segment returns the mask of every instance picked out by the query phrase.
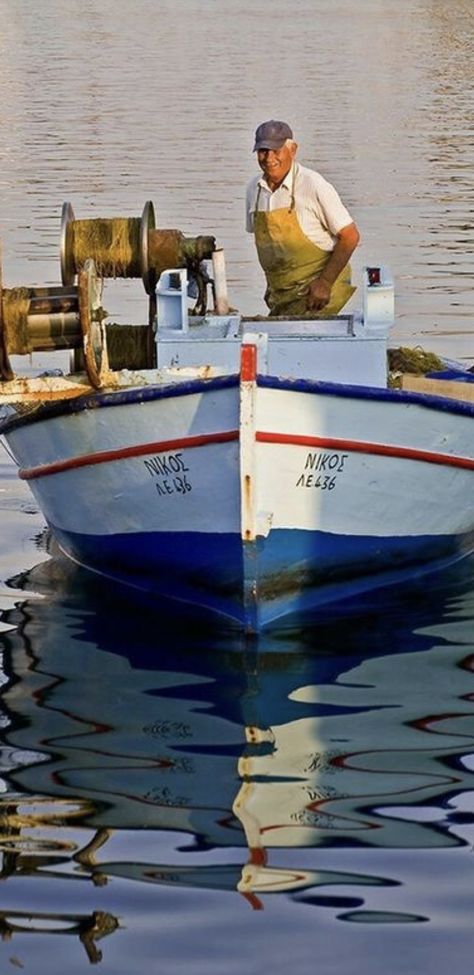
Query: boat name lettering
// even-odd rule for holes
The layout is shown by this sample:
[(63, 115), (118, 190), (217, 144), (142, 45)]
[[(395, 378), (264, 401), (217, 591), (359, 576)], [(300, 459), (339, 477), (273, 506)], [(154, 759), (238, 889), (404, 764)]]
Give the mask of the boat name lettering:
[(172, 454), (156, 455), (149, 459), (144, 461), (145, 466), (152, 477), (157, 476), (165, 477), (182, 472), (189, 472), (189, 468), (185, 466), (181, 452)]
[(318, 452), (313, 453), (309, 452), (306, 457), (305, 470), (325, 471), (328, 470), (340, 472), (344, 469), (344, 464), (349, 454)]
[(151, 477), (155, 478), (155, 485), (158, 495), (163, 497), (167, 495), (178, 494), (184, 495), (192, 490), (192, 485), (186, 475), (190, 470), (185, 464), (181, 453), (169, 454), (157, 455), (144, 461), (144, 464)]
[(337, 474), (343, 471), (348, 454), (335, 452), (328, 453), (319, 451), (317, 452), (308, 452), (303, 470), (296, 483), (296, 487), (314, 488), (332, 491), (336, 486)]
[(192, 490), (192, 485), (187, 479), (185, 475), (171, 478), (164, 478), (155, 482), (155, 486), (157, 491), (160, 496), (170, 495), (176, 493), (181, 494), (185, 494)]

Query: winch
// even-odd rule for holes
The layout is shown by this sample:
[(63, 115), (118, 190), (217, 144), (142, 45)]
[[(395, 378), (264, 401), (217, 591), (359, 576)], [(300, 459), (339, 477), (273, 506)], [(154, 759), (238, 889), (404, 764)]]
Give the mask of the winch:
[(96, 218), (76, 221), (71, 203), (64, 203), (62, 208), (60, 253), (62, 282), (64, 286), (70, 286), (87, 259), (94, 259), (98, 276), (102, 278), (142, 278), (147, 295), (153, 296), (160, 274), (169, 268), (187, 267), (190, 274), (199, 275), (201, 262), (212, 257), (215, 246), (215, 238), (210, 236), (186, 237), (181, 231), (174, 229), (157, 229), (154, 208), (152, 201), (146, 201), (141, 217)]
[(136, 362), (142, 367), (153, 367), (157, 358), (153, 331), (156, 323), (156, 287), (162, 272), (169, 268), (185, 268), (196, 299), (195, 314), (205, 314), (207, 309), (207, 288), (214, 283), (207, 275), (206, 261), (213, 258), (216, 251), (215, 237), (209, 236), (186, 237), (179, 229), (157, 229), (153, 202), (146, 201), (141, 217), (97, 218), (77, 221), (70, 202), (63, 203), (61, 219), (60, 258), (62, 286), (3, 288), (0, 266), (0, 379), (7, 381), (14, 379), (9, 356), (64, 349), (83, 351), (89, 379), (95, 387), (100, 385), (100, 374), (104, 369), (108, 337), (113, 348), (127, 345), (127, 361), (116, 361), (114, 368), (130, 366), (133, 355), (125, 332), (126, 326), (104, 325), (107, 315), (102, 306), (103, 280), (107, 278), (141, 278), (149, 301), (148, 324), (131, 327)]

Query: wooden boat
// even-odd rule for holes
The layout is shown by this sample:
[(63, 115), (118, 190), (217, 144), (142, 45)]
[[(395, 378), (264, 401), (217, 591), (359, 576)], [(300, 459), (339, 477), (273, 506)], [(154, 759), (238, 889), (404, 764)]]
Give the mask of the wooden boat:
[[(188, 312), (189, 265), (160, 270), (151, 288), (149, 319), (154, 340), (152, 358), (143, 369), (110, 368), (107, 328), (103, 319), (93, 254), (78, 271), (76, 318), (59, 347), (83, 345), (83, 372), (25, 380), (7, 376), (0, 390), (0, 403), (6, 404), (0, 430), (23, 478), (27, 481), (62, 551), (80, 564), (151, 598), (157, 594), (220, 617), (223, 621), (256, 632), (270, 626), (291, 625), (327, 601), (342, 598), (460, 558), (474, 549), (474, 506), (473, 375), (459, 366), (454, 380), (439, 376), (409, 380), (402, 389), (387, 388), (387, 341), (393, 318), (393, 286), (386, 268), (369, 268), (364, 272), (363, 311), (329, 320), (244, 319), (228, 307), (222, 251), (212, 250), (214, 309), (192, 317)], [(30, 313), (26, 328), (37, 335), (41, 330)], [(141, 225), (150, 227), (150, 204), (146, 205)], [(62, 255), (62, 267), (70, 268), (72, 257)], [(9, 352), (4, 333), (4, 361)], [(66, 225), (74, 219), (66, 209)]]

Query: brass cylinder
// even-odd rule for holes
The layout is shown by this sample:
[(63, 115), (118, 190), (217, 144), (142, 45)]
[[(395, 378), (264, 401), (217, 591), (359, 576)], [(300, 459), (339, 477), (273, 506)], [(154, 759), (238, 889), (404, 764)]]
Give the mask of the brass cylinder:
[(41, 351), (78, 348), (82, 345), (82, 334), (78, 312), (58, 313), (39, 315), (28, 315), (27, 319), (28, 339), (32, 351)]
[(8, 355), (23, 355), (38, 351), (75, 348), (81, 344), (81, 331), (79, 315), (77, 289), (50, 289), (13, 288), (3, 290), (1, 294), (4, 345)]
[(47, 297), (49, 296), (42, 297), (34, 294), (30, 299), (29, 313), (33, 315), (55, 314), (59, 312), (66, 313), (77, 310), (78, 304), (77, 294), (67, 293), (63, 296), (58, 295)]

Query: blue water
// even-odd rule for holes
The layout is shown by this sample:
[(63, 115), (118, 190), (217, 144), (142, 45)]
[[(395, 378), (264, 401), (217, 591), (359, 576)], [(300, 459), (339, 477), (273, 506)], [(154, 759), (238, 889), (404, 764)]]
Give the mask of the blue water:
[[(149, 614), (51, 554), (44, 519), (3, 451), (0, 468), (0, 972), (83, 973), (94, 963), (102, 973), (287, 973), (290, 966), (304, 975), (463, 974), (471, 969), (474, 814), (474, 570), (471, 562), (343, 614), (339, 606), (312, 629), (245, 643), (220, 631), (205, 631), (161, 610)], [(4, 286), (59, 283), (59, 220), (63, 201), (71, 200), (77, 216), (139, 216), (147, 199), (153, 199), (159, 227), (176, 227), (188, 235), (214, 233), (226, 250), (230, 301), (245, 314), (262, 313), (264, 288), (251, 240), (243, 232), (243, 190), (255, 167), (251, 151), (253, 130), (265, 117), (289, 118), (300, 145), (299, 159), (334, 181), (362, 230), (354, 267), (387, 262), (397, 282), (393, 344), (419, 344), (468, 364), (474, 361), (472, 265), (472, 117), (473, 9), (468, 0), (272, 0), (83, 0), (0, 0), (0, 228)], [(104, 303), (114, 320), (144, 321), (148, 307), (140, 282), (110, 284)], [(19, 372), (57, 366), (48, 355), (14, 363)]]
[(466, 971), (471, 954), (472, 844), (474, 833), (473, 668), (474, 576), (469, 562), (431, 579), (421, 591), (408, 588), (361, 615), (335, 615), (309, 630), (251, 641), (223, 632), (192, 628), (175, 618), (117, 604), (113, 590), (45, 551), (47, 536), (36, 535), (37, 564), (7, 581), (13, 603), (2, 613), (2, 785), (0, 930), (13, 934), (0, 948), (4, 966), (15, 961), (38, 972), (81, 971), (101, 955), (102, 971), (118, 972), (158, 970), (285, 972), (290, 960), (306, 973), (313, 970), (315, 956), (322, 972), (400, 972), (400, 943), (405, 971)]

